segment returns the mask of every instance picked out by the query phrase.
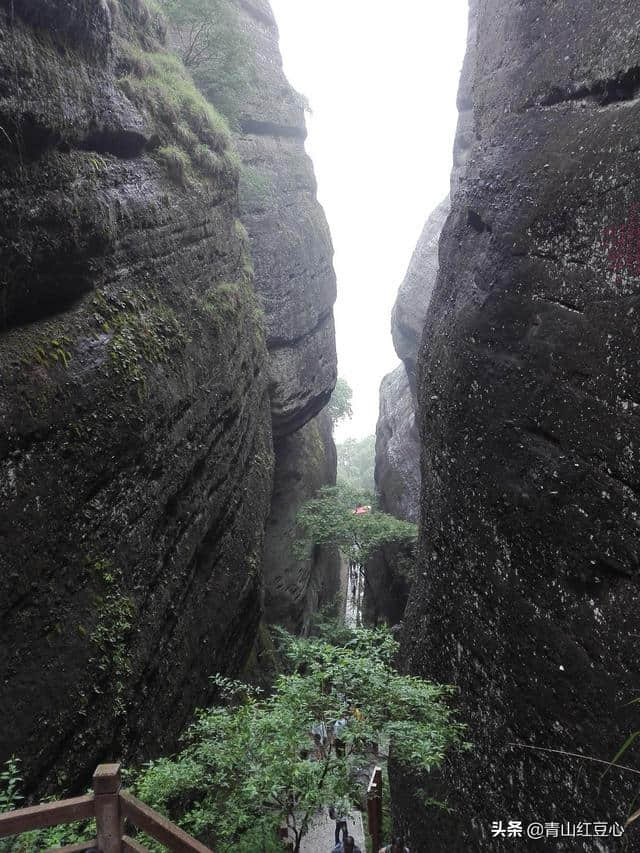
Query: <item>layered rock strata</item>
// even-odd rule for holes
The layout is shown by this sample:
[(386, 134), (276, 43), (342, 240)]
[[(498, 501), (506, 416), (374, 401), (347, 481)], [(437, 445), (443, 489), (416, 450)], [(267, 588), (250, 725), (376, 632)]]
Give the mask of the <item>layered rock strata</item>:
[(81, 786), (100, 759), (118, 756), (128, 759), (170, 751), (194, 707), (208, 700), (212, 672), (237, 672), (253, 643), (261, 609), (261, 550), (271, 488), (272, 459), (268, 360), (243, 229), (237, 218), (237, 173), (224, 123), (199, 95), (175, 59), (165, 53), (158, 21), (140, 1), (122, 3), (4, 0), (0, 5), (0, 194), (1, 203), (0, 462), (0, 762), (14, 754), (21, 758), (26, 788)]
[(234, 137), (243, 162), (240, 189), (241, 215), (249, 234), (256, 275), (256, 285), (265, 313), (271, 375), (271, 402), (274, 436), (290, 435), (319, 413), (329, 399), (337, 378), (333, 306), (336, 296), (336, 280), (332, 262), (333, 246), (323, 209), (317, 201), (313, 165), (303, 146), (307, 135), (303, 99), (293, 90), (283, 73), (275, 21), (267, 0), (236, 0), (238, 24), (249, 45), (255, 69), (249, 85), (243, 88), (237, 109), (240, 131)]

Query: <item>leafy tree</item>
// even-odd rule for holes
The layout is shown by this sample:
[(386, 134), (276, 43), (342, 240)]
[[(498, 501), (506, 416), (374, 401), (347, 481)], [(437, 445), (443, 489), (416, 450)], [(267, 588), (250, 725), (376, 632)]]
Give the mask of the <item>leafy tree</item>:
[[(251, 687), (216, 678), (230, 704), (200, 712), (186, 735), (186, 746), (178, 756), (149, 763), (136, 785), (139, 797), (218, 849), (231, 845), (237, 851), (267, 851), (277, 827), (286, 823), (294, 837), (296, 853), (314, 815), (329, 804), (349, 808), (362, 797), (357, 771), (378, 759), (371, 754), (371, 744), (393, 739), (395, 758), (417, 770), (428, 770), (442, 763), (447, 748), (462, 744), (462, 728), (453, 721), (447, 702), (451, 689), (398, 673), (390, 664), (398, 646), (387, 631), (354, 631), (346, 645), (336, 646), (319, 639), (297, 639), (282, 631), (281, 640), (288, 671), (277, 679), (272, 695), (264, 699)], [(328, 729), (340, 717), (349, 721), (341, 737), (345, 744), (345, 755), (337, 755), (331, 740), (324, 751), (316, 751), (310, 733), (313, 725), (323, 721)]]
[(191, 73), (196, 83), (206, 96), (232, 123), (236, 124), (239, 117), (239, 106), (255, 83), (255, 71), (249, 60), (252, 53), (246, 36), (239, 26), (236, 12), (230, 0), (158, 0), (170, 24), (170, 37), (171, 45)]
[(338, 470), (338, 481), (343, 482), (356, 489), (367, 492), (373, 492), (375, 488), (374, 478), (375, 460), (375, 436), (371, 435), (359, 440), (352, 438), (347, 439), (341, 443), (337, 444)]
[(373, 504), (372, 495), (360, 491), (342, 482), (334, 487), (325, 487), (319, 491), (318, 496), (304, 503), (297, 516), (297, 523), (303, 532), (303, 538), (295, 546), (297, 556), (304, 557), (315, 545), (331, 545), (339, 547), (346, 557), (363, 564), (374, 551), (384, 545), (395, 543), (407, 543), (417, 541), (417, 526), (373, 509), (369, 513), (357, 514), (353, 511), (359, 506)]
[(349, 419), (353, 416), (352, 403), (352, 390), (348, 383), (343, 378), (338, 378), (330, 400), (327, 406), (328, 413), (334, 426), (343, 420)]

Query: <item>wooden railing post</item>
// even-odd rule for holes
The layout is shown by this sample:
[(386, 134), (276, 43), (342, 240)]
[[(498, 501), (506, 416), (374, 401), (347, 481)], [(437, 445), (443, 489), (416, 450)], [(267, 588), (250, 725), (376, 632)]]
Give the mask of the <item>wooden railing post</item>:
[(367, 804), (369, 831), (372, 841), (372, 849), (374, 853), (378, 853), (381, 844), (382, 816), (382, 772), (380, 767), (375, 767), (368, 786), (367, 795)]
[(121, 816), (119, 794), (121, 785), (120, 770), (120, 764), (102, 764), (97, 767), (93, 777), (94, 798), (98, 840), (98, 847), (101, 853), (122, 853), (123, 818)]

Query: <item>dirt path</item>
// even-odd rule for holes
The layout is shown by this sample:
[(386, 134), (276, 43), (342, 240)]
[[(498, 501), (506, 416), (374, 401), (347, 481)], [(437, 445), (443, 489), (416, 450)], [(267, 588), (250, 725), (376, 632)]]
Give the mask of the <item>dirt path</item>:
[[(330, 853), (335, 845), (334, 840), (335, 822), (329, 818), (327, 810), (317, 815), (313, 821), (309, 833), (303, 840), (301, 844), (301, 853)], [(352, 814), (352, 819), (348, 821), (348, 831), (354, 838), (357, 846), (365, 853), (364, 831), (361, 813), (354, 810)]]
[(343, 616), (345, 624), (349, 627), (354, 628), (361, 624), (361, 616), (362, 600), (364, 592), (364, 584), (362, 574), (359, 570), (356, 577), (355, 592), (355, 596), (353, 592), (353, 582), (349, 575), (349, 569), (348, 562), (342, 554), (341, 557), (341, 569), (340, 573), (341, 585), (341, 595), (344, 602), (344, 611)]

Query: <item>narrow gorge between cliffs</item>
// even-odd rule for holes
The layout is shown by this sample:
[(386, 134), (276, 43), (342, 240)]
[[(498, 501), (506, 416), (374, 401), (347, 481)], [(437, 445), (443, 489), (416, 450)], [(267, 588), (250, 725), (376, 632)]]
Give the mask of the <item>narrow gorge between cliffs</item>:
[(0, 0), (0, 853), (160, 853), (165, 850), (252, 853), (506, 853), (512, 849), (625, 853), (640, 844), (640, 672), (640, 371), (639, 16), (633, 1), (453, 0), (445, 9), (413, 0), (388, 5), (347, 0)]

